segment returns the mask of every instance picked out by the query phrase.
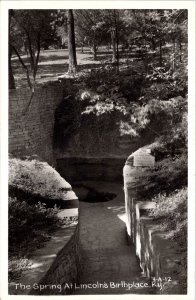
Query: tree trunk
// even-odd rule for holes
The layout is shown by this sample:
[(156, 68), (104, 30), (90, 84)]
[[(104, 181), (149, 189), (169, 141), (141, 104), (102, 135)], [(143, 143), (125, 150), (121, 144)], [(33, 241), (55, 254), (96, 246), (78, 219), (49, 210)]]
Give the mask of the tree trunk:
[(94, 42), (92, 50), (93, 54), (93, 58), (96, 62), (97, 58), (97, 47), (95, 43)]
[(9, 89), (14, 89), (16, 88), (15, 83), (15, 81), (12, 68), (11, 60), (12, 54), (12, 50), (13, 50), (11, 45), (10, 44), (10, 36), (11, 36), (10, 32), (11, 24), (12, 14), (12, 10), (9, 10), (9, 43), (8, 47), (9, 47), (8, 51), (9, 51), (8, 55), (8, 59), (9, 73)]
[(117, 73), (119, 73), (119, 43), (118, 30), (119, 16), (118, 14), (117, 16), (115, 12), (115, 33), (116, 47), (116, 57), (117, 69)]
[(162, 66), (162, 42), (160, 39), (159, 46), (159, 65)]
[(151, 42), (153, 51), (157, 50), (156, 49), (156, 44), (154, 40), (153, 38)]
[(182, 52), (182, 45), (181, 40), (180, 38), (179, 45), (179, 53), (180, 51), (179, 60), (181, 64), (182, 62), (182, 55), (181, 50)]
[(15, 80), (14, 78), (11, 62), (12, 52), (12, 48), (13, 47), (9, 46), (9, 89), (14, 89), (16, 88), (15, 84)]
[(174, 72), (175, 70), (175, 39), (173, 39), (173, 55), (172, 68)]
[(69, 66), (68, 73), (71, 74), (75, 75), (77, 66), (76, 52), (75, 39), (74, 22), (73, 10), (71, 9), (69, 9), (68, 12), (68, 41), (69, 59)]
[(112, 63), (115, 63), (117, 61), (117, 57), (116, 44), (116, 34), (115, 30), (112, 30), (111, 33), (112, 48), (113, 52), (112, 61)]

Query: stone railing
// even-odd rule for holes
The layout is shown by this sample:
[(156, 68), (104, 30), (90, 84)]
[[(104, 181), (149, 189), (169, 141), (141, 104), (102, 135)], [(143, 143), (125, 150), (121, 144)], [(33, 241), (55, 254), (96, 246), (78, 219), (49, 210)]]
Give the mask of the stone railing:
[(142, 201), (139, 196), (138, 187), (145, 178), (146, 174), (155, 166), (155, 158), (150, 154), (150, 150), (143, 148), (141, 148), (128, 157), (123, 170), (125, 200), (127, 233), (131, 241), (135, 246), (136, 254), (139, 258), (141, 270), (145, 276), (151, 279), (153, 285), (157, 290), (157, 294), (179, 294), (184, 293), (183, 289), (181, 293), (180, 277), (178, 276), (181, 257), (177, 244), (166, 237), (168, 233), (163, 231), (161, 224), (154, 220), (149, 214), (149, 210), (154, 210), (156, 203), (152, 201)]

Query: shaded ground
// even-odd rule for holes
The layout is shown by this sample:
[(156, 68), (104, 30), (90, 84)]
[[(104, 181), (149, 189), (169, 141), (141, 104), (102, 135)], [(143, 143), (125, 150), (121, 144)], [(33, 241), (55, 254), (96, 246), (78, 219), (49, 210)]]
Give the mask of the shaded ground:
[[(40, 55), (39, 65), (38, 69), (37, 78), (37, 83), (42, 83), (46, 81), (56, 79), (68, 71), (68, 49), (60, 49), (58, 50), (50, 50), (42, 51)], [(83, 53), (81, 53), (81, 50), (77, 50), (77, 56), (78, 70), (86, 69), (95, 67), (101, 64), (101, 61), (97, 60), (98, 61), (92, 61), (92, 54), (87, 50)], [(23, 87), (27, 86), (26, 74), (18, 61), (17, 57), (13, 57), (12, 60), (13, 71), (16, 82), (16, 87)], [(29, 62), (29, 58), (25, 56), (22, 56), (24, 63), (30, 66)]]
[[(38, 84), (53, 80), (57, 80), (59, 76), (65, 74), (68, 70), (68, 49), (57, 49), (53, 50), (41, 50), (36, 80)], [(77, 48), (76, 51), (78, 68), (78, 72), (82, 72), (84, 70), (96, 68), (102, 65), (106, 66), (112, 64), (112, 49), (108, 49), (103, 46), (98, 49), (97, 55), (97, 60), (95, 61), (91, 52), (89, 48), (85, 47), (84, 48), (82, 53), (81, 48)], [(144, 71), (145, 52), (143, 52), (138, 48), (133, 48), (119, 51), (120, 63), (121, 66), (130, 66), (136, 72), (139, 68), (140, 73)], [(13, 71), (17, 87), (28, 87), (26, 77), (26, 73), (22, 67), (16, 56), (12, 56), (12, 63)], [(154, 61), (159, 59), (159, 51), (158, 49), (155, 51), (149, 51), (147, 56), (149, 61), (154, 60)], [(168, 44), (162, 48), (162, 56), (167, 60), (169, 59), (168, 52), (171, 47), (172, 46)], [(22, 58), (26, 65), (30, 68), (29, 58), (25, 55), (23, 55)], [(182, 60), (186, 55), (187, 49), (183, 44)]]
[[(38, 84), (46, 82), (52, 80), (57, 80), (59, 76), (65, 74), (68, 70), (68, 49), (60, 49), (58, 50), (49, 50), (41, 51), (36, 80)], [(104, 64), (104, 66), (111, 65), (112, 61), (112, 50), (106, 51), (99, 51), (97, 55), (97, 61), (93, 60), (93, 56), (89, 49), (85, 48), (82, 54), (81, 49), (77, 49), (77, 55), (78, 73), (89, 69), (96, 68)], [(12, 66), (17, 88), (20, 87), (28, 87), (26, 76), (26, 74), (21, 66), (21, 65), (16, 56), (12, 57)], [(121, 53), (121, 64), (128, 63), (127, 60), (131, 56), (132, 58), (132, 53)], [(29, 58), (25, 55), (23, 55), (22, 58), (26, 65), (30, 68)]]
[[(142, 277), (142, 276), (138, 261), (135, 254), (134, 245), (128, 245), (125, 226), (125, 213), (122, 186), (118, 184), (101, 182), (94, 183), (86, 182), (85, 185), (92, 186), (101, 192), (112, 192), (118, 195), (116, 198), (108, 202), (92, 203), (80, 202), (80, 228), (79, 232), (81, 252), (81, 257), (79, 277), (79, 283), (75, 291), (75, 294), (133, 294), (149, 294), (154, 293), (147, 278)], [(146, 283), (147, 287), (134, 288), (130, 285), (134, 283), (139, 284)], [(95, 284), (93, 288), (86, 288), (85, 284)]]

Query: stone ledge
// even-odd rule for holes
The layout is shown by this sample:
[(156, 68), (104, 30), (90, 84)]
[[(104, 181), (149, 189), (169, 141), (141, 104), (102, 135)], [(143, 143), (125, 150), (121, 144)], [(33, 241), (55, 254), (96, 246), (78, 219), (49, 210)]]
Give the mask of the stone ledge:
[[(161, 224), (148, 215), (149, 209), (153, 209), (155, 206), (155, 202), (136, 201), (136, 199), (132, 199), (129, 194), (131, 190), (127, 190), (127, 197), (126, 195), (127, 203), (127, 232), (131, 241), (135, 244), (136, 254), (139, 259), (142, 272), (144, 276), (150, 278), (150, 280), (162, 278), (162, 286), (155, 286), (158, 294), (186, 294), (181, 282), (182, 278), (180, 274), (180, 266), (183, 254), (179, 251), (179, 247), (176, 242), (168, 238), (168, 232), (163, 231)], [(171, 277), (171, 281), (167, 281), (166, 278), (169, 280)]]
[(183, 289), (181, 281), (181, 277), (179, 274), (179, 267), (181, 260), (181, 255), (182, 255), (179, 251), (179, 247), (175, 241), (171, 240), (167, 237), (167, 233), (161, 229), (161, 224), (155, 222), (151, 219), (146, 217), (141, 217), (140, 222), (138, 235), (140, 236), (141, 245), (140, 260), (140, 265), (144, 274), (152, 279), (155, 277), (156, 279), (161, 278), (162, 282), (162, 287), (157, 287), (157, 294), (186, 294), (185, 290)]

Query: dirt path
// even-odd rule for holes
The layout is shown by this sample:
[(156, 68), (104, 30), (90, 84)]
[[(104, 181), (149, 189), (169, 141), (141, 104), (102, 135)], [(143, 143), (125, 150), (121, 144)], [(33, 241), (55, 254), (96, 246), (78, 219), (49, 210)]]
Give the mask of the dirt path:
[[(128, 293), (135, 294), (149, 294), (153, 292), (147, 279), (142, 277), (138, 261), (135, 255), (134, 246), (127, 243), (125, 224), (124, 197), (122, 187), (119, 185), (108, 183), (96, 183), (95, 188), (100, 191), (104, 191), (116, 193), (117, 197), (113, 200), (103, 203), (92, 203), (80, 202), (80, 233), (79, 233), (81, 252), (81, 256), (79, 282), (75, 291), (75, 294), (124, 294)], [(139, 284), (145, 283), (149, 285), (148, 287), (136, 288), (129, 286), (134, 283)], [(94, 284), (93, 286), (91, 285), (87, 288), (85, 284)]]

